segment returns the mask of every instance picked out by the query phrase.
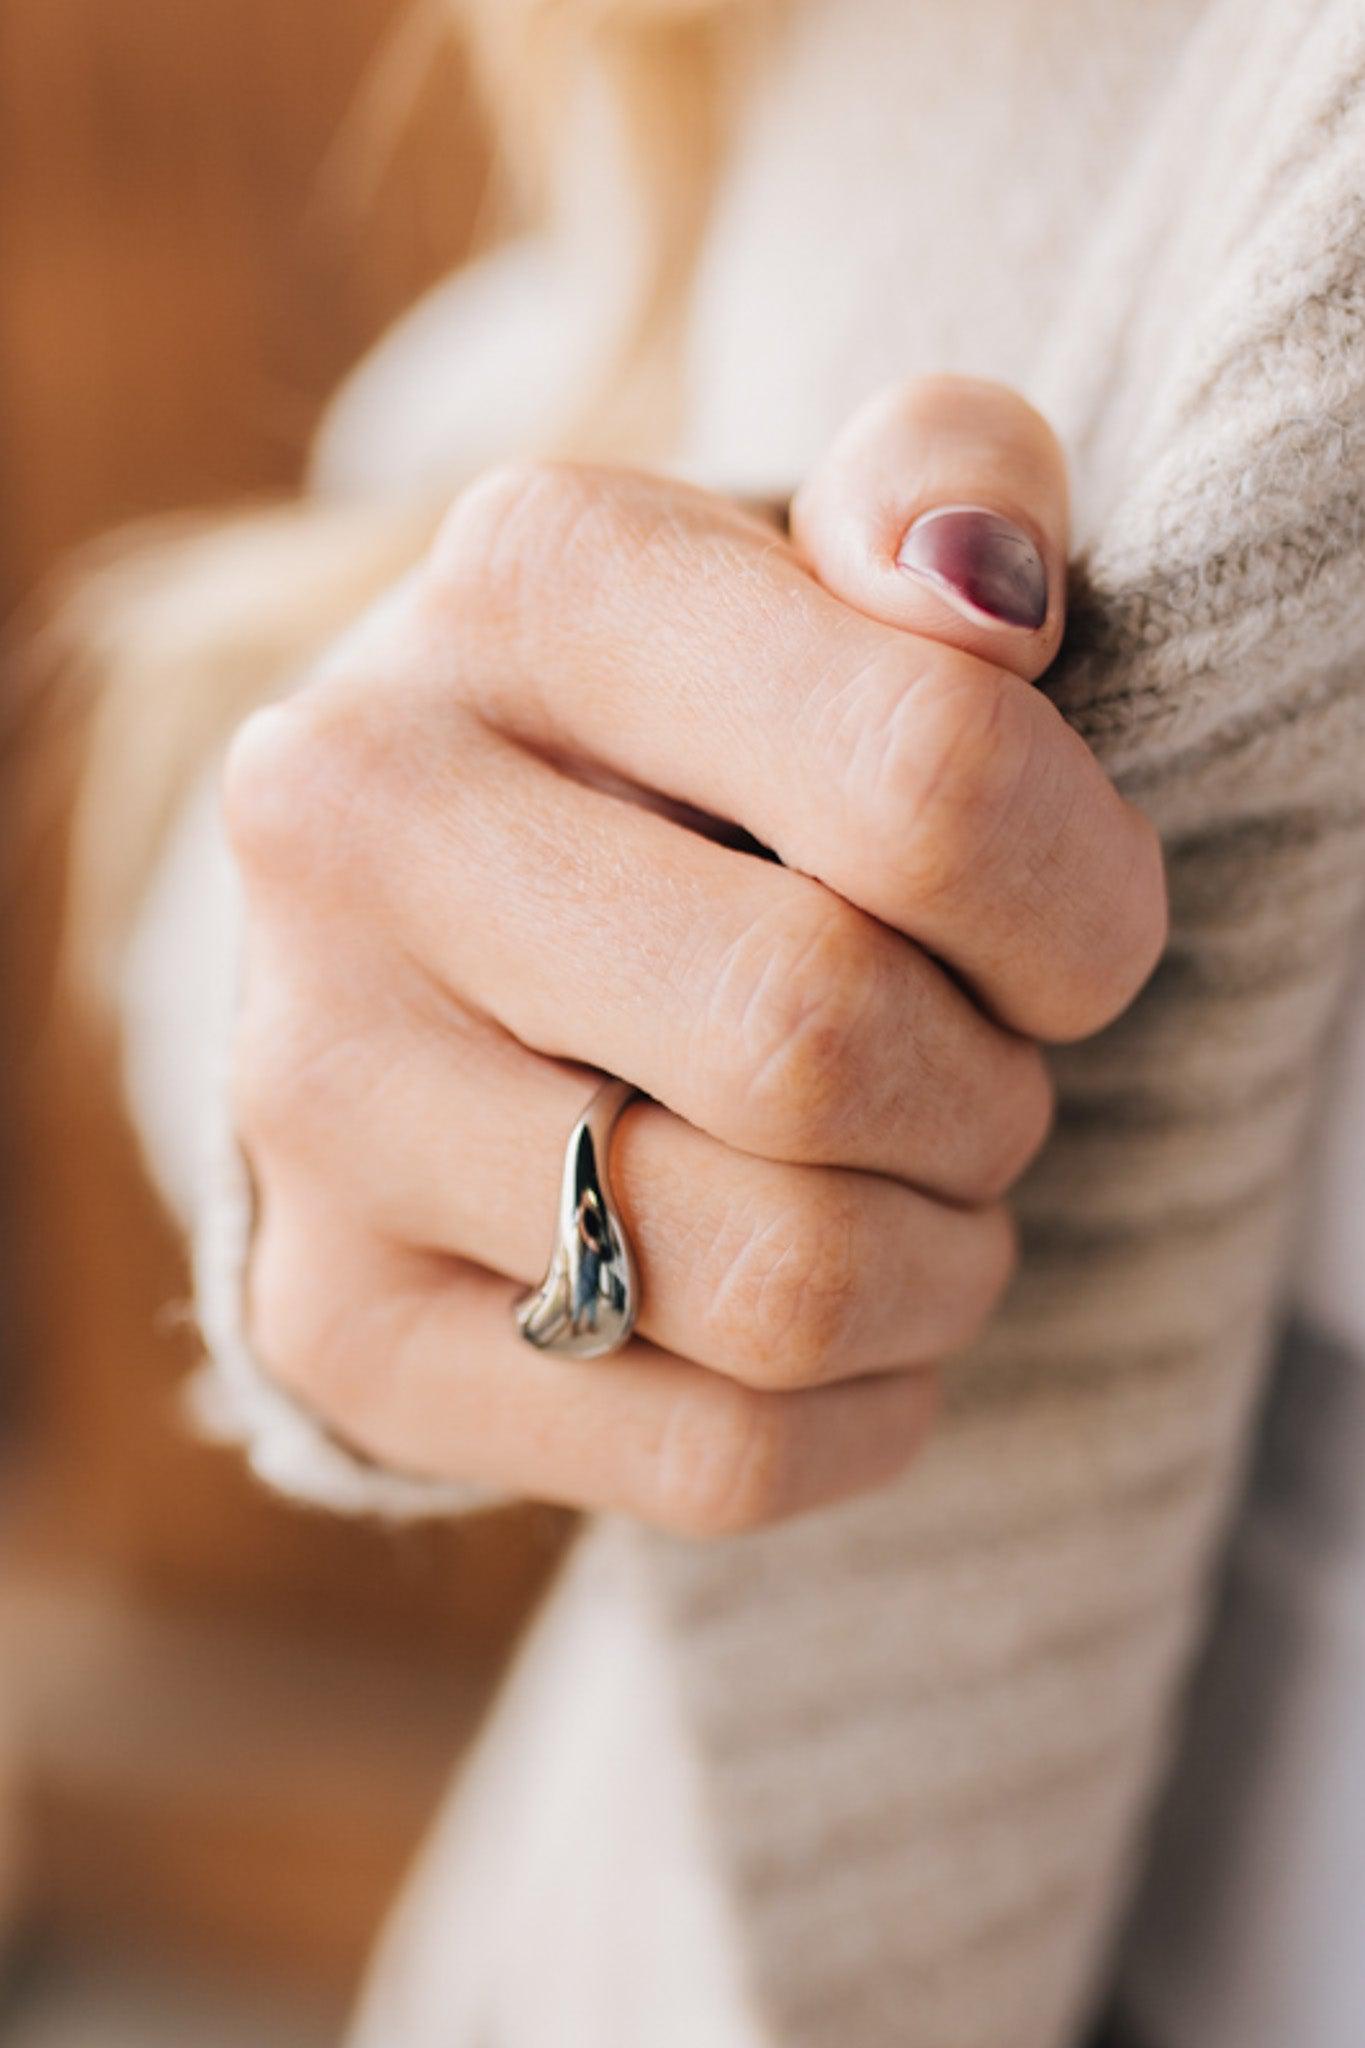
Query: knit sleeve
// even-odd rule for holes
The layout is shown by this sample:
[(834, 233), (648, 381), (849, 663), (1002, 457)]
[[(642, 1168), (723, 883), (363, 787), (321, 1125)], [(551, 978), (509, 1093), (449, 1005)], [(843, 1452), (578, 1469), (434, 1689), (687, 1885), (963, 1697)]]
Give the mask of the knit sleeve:
[(1113, 772), (1160, 824), (1174, 906), (1170, 949), (1143, 997), (1113, 1029), (1057, 1058), (1058, 1128), (1020, 1197), (1024, 1266), (1003, 1314), (979, 1346), (948, 1369), (944, 1424), (918, 1470), (883, 1496), (707, 1554), (644, 1537), (704, 1773), (721, 1864), (747, 1930), (755, 1995), (785, 2048), (1062, 2048), (1081, 2039), (1114, 1937), (1241, 1472), (1285, 1280), (1298, 1175), (1325, 1039), (1335, 1020), (1365, 898), (1365, 549), (1359, 484), (1365, 462), (1365, 28), (1355, 7), (1285, 5), (1302, 36), (1288, 51), (1248, 150), (1221, 163), (1220, 242), (1183, 296), (1150, 311), (1165, 327), (1162, 389), (1141, 392), (1146, 431), (1082, 565), (1069, 650), (1049, 687)]
[[(1182, 333), (1168, 338), (1161, 388), (1152, 395), (1123, 490), (1083, 564), (1064, 658), (1047, 685), (1112, 770), (1178, 826), (1182, 762), (1195, 770), (1199, 819), (1209, 823), (1210, 783), (1198, 769), (1220, 751), (1238, 766), (1255, 762), (1255, 737), (1300, 712), (1309, 688), (1320, 694), (1330, 673), (1354, 697), (1355, 672), (1341, 673), (1365, 645), (1365, 493), (1365, 351), (1362, 347), (1365, 243), (1365, 27), (1345, 8), (1284, 10), (1297, 67), (1280, 84), (1290, 107), (1262, 135), (1260, 151), (1238, 164), (1238, 200), (1224, 244), (1209, 252), (1214, 274)], [(1332, 769), (1316, 755), (1304, 763), (1310, 782)], [(1226, 797), (1229, 809), (1247, 808), (1244, 792)], [(1317, 21), (1317, 34), (1301, 30), (1305, 14)]]

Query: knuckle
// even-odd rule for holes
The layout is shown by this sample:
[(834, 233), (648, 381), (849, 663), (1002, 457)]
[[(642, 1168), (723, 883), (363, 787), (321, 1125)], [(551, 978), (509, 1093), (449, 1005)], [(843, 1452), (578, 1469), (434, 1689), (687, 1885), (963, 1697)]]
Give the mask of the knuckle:
[(1027, 786), (1033, 737), (1023, 686), (1013, 675), (950, 649), (939, 649), (926, 667), (918, 668), (897, 701), (879, 749), (872, 798), (873, 815), (881, 825), (880, 843), (900, 848), (903, 883), (911, 900), (922, 905), (954, 902), (979, 889), (992, 872), (1004, 869), (1016, 858), (1021, 791)]
[(508, 623), (529, 600), (544, 605), (546, 578), (563, 560), (579, 528), (603, 497), (601, 474), (581, 465), (544, 459), (507, 461), (483, 473), (453, 502), (431, 547), (430, 566), (439, 590), (459, 603), (462, 624), (470, 626), (482, 621)]
[(347, 1079), (344, 1069), (354, 1058), (350, 1039), (337, 1036), (301, 1007), (288, 1000), (273, 1000), (266, 1011), (258, 994), (235, 1032), (230, 1079), (231, 1105), (236, 1133), (250, 1153), (303, 1158), (315, 1152), (320, 1135), (337, 1131), (356, 1096), (356, 1076)]
[(484, 567), (501, 552), (508, 538), (520, 539), (554, 497), (562, 471), (558, 465), (536, 459), (514, 459), (496, 464), (478, 475), (454, 500), (440, 525), (432, 545), (433, 565), (457, 577), (474, 565)]
[(871, 943), (859, 915), (831, 901), (751, 928), (727, 959), (716, 1009), (722, 1049), (717, 1066), (725, 1099), (721, 1109), (754, 1150), (798, 1160), (823, 1157), (836, 1137), (860, 1068), (859, 1052), (873, 966)]
[(993, 1202), (1007, 1194), (1035, 1161), (1050, 1136), (1055, 1110), (1055, 1088), (1045, 1057), (1035, 1045), (1019, 1039), (1010, 1049), (1007, 1078), (991, 1109), (981, 1114), (982, 1150), (977, 1183), (971, 1191), (977, 1200)]
[(345, 1312), (334, 1275), (321, 1271), (322, 1261), (309, 1255), (307, 1234), (296, 1217), (287, 1233), (275, 1226), (267, 1215), (253, 1250), (249, 1282), (248, 1313), (252, 1345), (272, 1379), (328, 1422), (342, 1424), (348, 1419), (349, 1403), (337, 1330)]
[(300, 742), (297, 717), (291, 705), (272, 705), (253, 712), (235, 732), (226, 755), (221, 781), (221, 809), (228, 840), (239, 864), (249, 871), (274, 867), (281, 852), (292, 843), (298, 820), (297, 798), (304, 779), (304, 750)]
[(221, 787), (222, 813), (230, 849), (249, 883), (288, 886), (319, 881), (345, 857), (360, 811), (373, 800), (384, 751), (371, 716), (345, 696), (312, 691), (252, 714), (236, 732), (226, 758)]
[(821, 1384), (838, 1374), (847, 1350), (861, 1283), (855, 1202), (847, 1195), (826, 1188), (797, 1195), (745, 1235), (712, 1295), (710, 1322), (732, 1355), (727, 1361), (733, 1371), (751, 1386), (786, 1391)]
[(659, 1457), (655, 1519), (672, 1533), (695, 1538), (716, 1538), (758, 1529), (781, 1517), (788, 1504), (787, 1474), (791, 1429), (784, 1397), (711, 1377), (706, 1385), (678, 1396)]

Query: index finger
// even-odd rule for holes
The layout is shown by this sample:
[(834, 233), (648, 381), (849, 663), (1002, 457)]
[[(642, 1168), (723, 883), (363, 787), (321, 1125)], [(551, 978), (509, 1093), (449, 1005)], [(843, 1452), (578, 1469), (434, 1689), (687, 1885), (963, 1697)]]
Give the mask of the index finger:
[(929, 948), (959, 971), (995, 1016), (1032, 1036), (1061, 1039), (1094, 1029), (1124, 1005), (1146, 974), (1159, 944), (1151, 831), (1117, 796), (1091, 755), (1044, 698), (1006, 668), (942, 641), (886, 626), (831, 595), (767, 525), (698, 491), (629, 473), (543, 465), (497, 473), (458, 503), (435, 550), (421, 605), (436, 686), (461, 689), (494, 725), (540, 749), (608, 768), (632, 783), (741, 826), (783, 860)]

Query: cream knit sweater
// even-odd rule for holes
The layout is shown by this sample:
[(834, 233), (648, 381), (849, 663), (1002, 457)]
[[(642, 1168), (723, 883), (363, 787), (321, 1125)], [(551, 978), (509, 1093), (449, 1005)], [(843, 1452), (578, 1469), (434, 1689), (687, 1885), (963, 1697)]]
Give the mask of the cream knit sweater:
[[(712, 478), (768, 486), (795, 476), (850, 406), (886, 377), (943, 365), (1011, 377), (1060, 424), (1076, 470), (1083, 548), (1066, 654), (1046, 686), (1166, 836), (1175, 909), (1169, 958), (1128, 1018), (1059, 1061), (1060, 1126), (1021, 1198), (1027, 1258), (1006, 1314), (951, 1378), (947, 1419), (918, 1471), (881, 1496), (776, 1532), (698, 1549), (612, 1525), (591, 1540), (645, 1589), (707, 1834), (707, 1856), (747, 2001), (774, 2048), (1061, 2048), (1077, 2040), (1121, 1906), (1220, 1534), (1230, 1511), (1283, 1279), (1298, 1157), (1365, 890), (1365, 510), (1365, 21), (1356, 0), (922, 0), (809, 0), (755, 111), (697, 287), (696, 405), (683, 463)], [(244, 1398), (235, 1411), (262, 1464), (307, 1491), (308, 1444), (272, 1454), (297, 1419), (261, 1417)], [(946, 83), (908, 136), (905, 82), (938, 64)], [(354, 1474), (320, 1474), (313, 1491), (364, 1501)]]

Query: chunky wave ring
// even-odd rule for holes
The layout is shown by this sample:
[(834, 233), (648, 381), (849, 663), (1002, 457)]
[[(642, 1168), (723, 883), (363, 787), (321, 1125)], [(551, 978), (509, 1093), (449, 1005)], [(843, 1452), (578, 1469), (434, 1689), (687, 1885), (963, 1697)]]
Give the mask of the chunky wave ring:
[(592, 1358), (605, 1356), (621, 1348), (631, 1336), (638, 1314), (639, 1280), (633, 1252), (612, 1196), (608, 1160), (611, 1136), (620, 1117), (639, 1092), (631, 1084), (610, 1079), (596, 1091), (569, 1136), (564, 1161), (553, 1250), (543, 1282), (514, 1306), (515, 1327), (523, 1340), (538, 1350), (566, 1357)]

